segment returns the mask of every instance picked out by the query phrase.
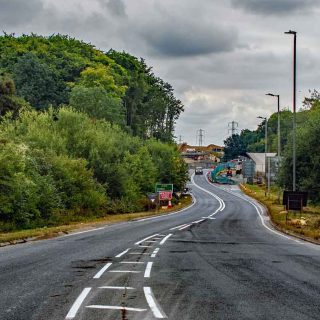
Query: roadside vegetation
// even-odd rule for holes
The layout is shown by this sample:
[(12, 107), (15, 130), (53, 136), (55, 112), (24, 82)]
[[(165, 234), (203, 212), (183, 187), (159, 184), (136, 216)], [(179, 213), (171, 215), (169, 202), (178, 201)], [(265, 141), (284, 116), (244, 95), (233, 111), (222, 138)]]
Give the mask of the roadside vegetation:
[(188, 178), (186, 166), (173, 142), (174, 125), (183, 109), (181, 102), (174, 97), (172, 87), (154, 75), (143, 59), (138, 59), (127, 53), (120, 53), (113, 50), (103, 53), (92, 46), (66, 36), (56, 35), (47, 38), (34, 35), (17, 37), (5, 34), (0, 40), (0, 231), (9, 231), (42, 227), (50, 227), (92, 219), (103, 219), (109, 215), (139, 212), (148, 209), (149, 204), (145, 194), (154, 191), (155, 182), (173, 183), (175, 191), (182, 190)]
[(311, 205), (303, 209), (303, 213), (291, 211), (287, 212), (282, 204), (279, 204), (278, 197), (279, 193), (277, 188), (273, 188), (270, 193), (270, 195), (265, 195), (265, 188), (260, 186), (254, 185), (247, 184), (241, 185), (241, 189), (248, 195), (254, 198), (266, 206), (272, 221), (276, 227), (282, 231), (307, 238), (320, 244), (320, 207)]

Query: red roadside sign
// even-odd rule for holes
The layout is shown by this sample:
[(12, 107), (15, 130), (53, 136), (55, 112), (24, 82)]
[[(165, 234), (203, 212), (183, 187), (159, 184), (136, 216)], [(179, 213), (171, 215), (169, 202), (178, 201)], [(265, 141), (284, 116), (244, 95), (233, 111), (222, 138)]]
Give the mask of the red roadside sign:
[(172, 192), (168, 191), (159, 191), (159, 200), (171, 200), (172, 198)]

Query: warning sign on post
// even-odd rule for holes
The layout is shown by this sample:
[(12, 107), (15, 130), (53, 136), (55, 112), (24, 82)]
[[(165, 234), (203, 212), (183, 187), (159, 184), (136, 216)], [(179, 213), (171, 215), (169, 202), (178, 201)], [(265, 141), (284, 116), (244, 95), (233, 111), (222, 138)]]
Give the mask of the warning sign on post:
[(172, 192), (168, 191), (159, 191), (159, 200), (171, 200), (172, 198)]

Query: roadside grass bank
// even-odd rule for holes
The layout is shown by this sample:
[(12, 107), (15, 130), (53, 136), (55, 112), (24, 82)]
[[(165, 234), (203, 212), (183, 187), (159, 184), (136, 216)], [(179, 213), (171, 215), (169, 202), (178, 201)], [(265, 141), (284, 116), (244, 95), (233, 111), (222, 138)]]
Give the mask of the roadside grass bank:
[[(265, 196), (265, 188), (256, 185), (242, 184), (239, 186), (243, 192), (249, 196), (257, 200), (266, 206), (269, 212), (270, 217), (275, 226), (280, 230), (286, 233), (297, 236), (310, 241), (320, 244), (320, 207), (316, 206), (309, 206), (304, 208), (302, 213), (291, 211), (287, 212), (282, 204), (279, 204), (278, 197), (278, 190), (274, 189), (271, 189), (270, 195)], [(280, 200), (282, 201), (282, 194), (281, 192)]]
[(143, 212), (120, 214), (110, 214), (100, 218), (92, 217), (85, 217), (81, 216), (78, 221), (74, 221), (57, 226), (30, 229), (8, 232), (0, 232), (0, 247), (25, 242), (52, 238), (66, 234), (69, 234), (75, 231), (84, 230), (89, 230), (103, 225), (114, 224), (114, 223), (130, 221), (137, 219), (163, 215), (183, 209), (192, 204), (192, 197), (189, 195), (182, 197), (174, 207), (165, 209), (161, 208), (158, 211), (154, 210)]

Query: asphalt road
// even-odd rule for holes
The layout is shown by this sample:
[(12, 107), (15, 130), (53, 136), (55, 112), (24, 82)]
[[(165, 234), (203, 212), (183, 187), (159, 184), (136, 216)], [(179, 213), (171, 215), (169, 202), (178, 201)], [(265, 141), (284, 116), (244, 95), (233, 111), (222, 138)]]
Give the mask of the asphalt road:
[(244, 195), (234, 186), (222, 187), (209, 184), (204, 176), (195, 176), (192, 188), (195, 201), (194, 205), (183, 212), (155, 218), (117, 224), (53, 239), (0, 248), (0, 319), (7, 320), (110, 319), (159, 319), (164, 318), (181, 320), (242, 319), (320, 319), (320, 247), (282, 234), (272, 229), (262, 207)]

